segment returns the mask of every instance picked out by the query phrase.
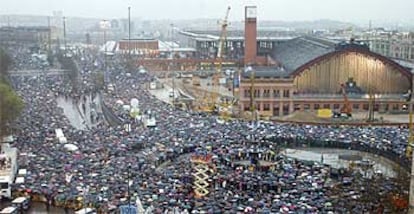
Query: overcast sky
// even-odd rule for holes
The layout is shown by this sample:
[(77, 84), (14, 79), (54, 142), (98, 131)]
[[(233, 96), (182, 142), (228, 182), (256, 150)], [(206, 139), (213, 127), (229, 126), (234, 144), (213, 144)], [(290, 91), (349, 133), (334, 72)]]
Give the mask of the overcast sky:
[(128, 6), (131, 6), (131, 12), (133, 17), (139, 17), (145, 19), (181, 19), (204, 18), (220, 18), (224, 16), (227, 5), (231, 6), (230, 20), (243, 20), (243, 7), (246, 5), (258, 5), (258, 18), (262, 20), (284, 20), (293, 21), (327, 19), (343, 21), (364, 22), (370, 20), (387, 20), (393, 22), (414, 20), (414, 0), (255, 0), (146, 0), (0, 0), (1, 4), (0, 10), (0, 14), (18, 14), (51, 15), (53, 11), (62, 10), (65, 16), (72, 16), (106, 18), (116, 18), (127, 17)]

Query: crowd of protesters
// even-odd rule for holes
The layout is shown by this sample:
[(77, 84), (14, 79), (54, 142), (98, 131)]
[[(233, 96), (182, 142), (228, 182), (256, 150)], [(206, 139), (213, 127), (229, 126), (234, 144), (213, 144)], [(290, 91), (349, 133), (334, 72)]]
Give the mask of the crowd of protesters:
[[(239, 212), (256, 213), (363, 213), (381, 210), (380, 201), (363, 201), (333, 198), (337, 182), (342, 182), (344, 177), (332, 179), (331, 167), (318, 163), (310, 163), (287, 158), (279, 153), (280, 148), (293, 145), (305, 145), (312, 143), (341, 144), (345, 148), (360, 146), (366, 150), (382, 151), (404, 161), (408, 133), (406, 129), (395, 127), (343, 127), (288, 124), (277, 124), (269, 122), (258, 122), (254, 123), (237, 120), (220, 123), (214, 116), (176, 109), (172, 106), (157, 99), (147, 91), (147, 83), (154, 79), (153, 75), (126, 69), (121, 59), (112, 58), (107, 66), (103, 66), (104, 60), (99, 55), (86, 53), (73, 57), (79, 68), (80, 80), (76, 90), (64, 76), (60, 76), (12, 77), (13, 84), (25, 103), (25, 108), (15, 125), (17, 140), (14, 144), (20, 151), (26, 153), (29, 161), (20, 164), (28, 170), (24, 185), (15, 186), (14, 190), (43, 196), (57, 205), (77, 209), (83, 206), (92, 206), (104, 213), (109, 213), (109, 208), (129, 203), (139, 204), (155, 213), (173, 212), (206, 213), (235, 213)], [(57, 105), (57, 97), (62, 96), (80, 103), (84, 96), (93, 96), (101, 95), (102, 103), (122, 122), (116, 126), (103, 122), (86, 130), (74, 128)], [(210, 194), (201, 198), (194, 196), (191, 160), (187, 154), (210, 154), (214, 156), (212, 162), (214, 166), (210, 181)], [(138, 99), (141, 113), (150, 110), (154, 113), (157, 123), (156, 127), (149, 128), (131, 117), (121, 103), (128, 104), (132, 98)], [(109, 80), (116, 89), (113, 94), (92, 85), (93, 72), (105, 70), (105, 82)], [(55, 129), (62, 129), (68, 142), (77, 146), (78, 150), (70, 151), (56, 140)], [(392, 181), (384, 178), (382, 188), (387, 188)], [(131, 129), (126, 130), (124, 124), (131, 124)], [(261, 142), (258, 146), (252, 142)], [(348, 189), (349, 192), (358, 190)], [(96, 120), (105, 120), (101, 117)]]

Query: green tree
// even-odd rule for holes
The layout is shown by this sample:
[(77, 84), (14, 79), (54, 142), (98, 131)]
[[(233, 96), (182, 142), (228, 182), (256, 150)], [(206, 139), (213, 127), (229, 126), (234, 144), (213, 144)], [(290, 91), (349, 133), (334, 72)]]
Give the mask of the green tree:
[(0, 48), (0, 138), (8, 134), (7, 127), (10, 122), (11, 122), (19, 115), (23, 108), (23, 102), (20, 97), (16, 94), (10, 85), (7, 81), (8, 69), (12, 62), (12, 60), (5, 50)]
[(99, 71), (92, 73), (91, 80), (92, 80), (96, 90), (97, 89), (99, 90), (104, 88), (104, 76), (103, 72), (97, 72)]
[(10, 57), (4, 50), (0, 48), (0, 75), (3, 77), (7, 75), (8, 73), (8, 69), (12, 62), (11, 58)]
[(1, 81), (0, 84), (0, 137), (2, 137), (8, 134), (7, 128), (8, 124), (14, 120), (19, 115), (22, 110), (24, 106), (23, 102), (21, 99), (5, 81)]

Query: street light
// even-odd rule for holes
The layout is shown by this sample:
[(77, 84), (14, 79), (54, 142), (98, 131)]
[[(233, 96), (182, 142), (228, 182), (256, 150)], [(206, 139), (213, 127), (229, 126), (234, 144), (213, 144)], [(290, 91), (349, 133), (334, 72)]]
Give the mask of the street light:
[(130, 178), (130, 171), (131, 165), (132, 164), (128, 163), (127, 172), (127, 174), (128, 178), (127, 176), (128, 184), (127, 188), (128, 196), (128, 209), (130, 210), (131, 203), (130, 188), (131, 183)]
[[(174, 24), (170, 24), (171, 28), (171, 47), (172, 61), (171, 63), (174, 70)], [(173, 72), (172, 83), (173, 100), (172, 101), (173, 107), (175, 110), (175, 72)]]
[(85, 212), (86, 213), (87, 213), (86, 198), (87, 194), (89, 190), (89, 186), (85, 185), (83, 191), (83, 204)]
[(67, 48), (66, 37), (66, 17), (63, 17), (63, 31), (64, 41), (64, 45), (65, 57), (66, 55)]
[(128, 55), (130, 61), (131, 55), (130, 41), (131, 39), (131, 14), (130, 16), (131, 7), (128, 7), (128, 44), (127, 42), (128, 46)]
[(103, 35), (104, 53), (104, 84), (105, 84), (107, 77), (107, 52), (106, 35), (106, 30), (110, 28), (110, 22), (107, 20), (103, 20), (100, 22), (100, 26), (103, 31)]

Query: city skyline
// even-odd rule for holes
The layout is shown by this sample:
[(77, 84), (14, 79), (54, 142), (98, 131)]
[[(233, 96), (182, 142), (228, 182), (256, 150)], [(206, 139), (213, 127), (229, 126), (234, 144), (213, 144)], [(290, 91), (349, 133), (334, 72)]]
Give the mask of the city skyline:
[(0, 15), (52, 15), (53, 11), (62, 11), (64, 16), (98, 18), (123, 18), (127, 17), (127, 7), (131, 6), (131, 13), (133, 17), (149, 20), (160, 20), (167, 19), (178, 20), (220, 18), (224, 16), (227, 6), (233, 7), (228, 20), (238, 21), (242, 20), (244, 16), (244, 6), (249, 5), (256, 5), (258, 9), (257, 15), (260, 20), (301, 21), (311, 21), (325, 19), (357, 23), (366, 23), (370, 20), (378, 22), (390, 22), (394, 23), (407, 22), (414, 20), (414, 14), (411, 13), (410, 8), (414, 7), (414, 2), (402, 0), (386, 1), (388, 0), (367, 0), (363, 1), (353, 0), (349, 0), (345, 2), (338, 0), (313, 0), (305, 2), (301, 0), (284, 0), (280, 1), (264, 0), (259, 0), (255, 1), (249, 0), (182, 0), (166, 1), (156, 0), (141, 2), (129, 0), (122, 0), (118, 2), (112, 1), (111, 2), (94, 0), (83, 1), (77, 0), (64, 0), (60, 1), (40, 0), (36, 1), (30, 0), (13, 0), (15, 1), (4, 2), (0, 10)]

